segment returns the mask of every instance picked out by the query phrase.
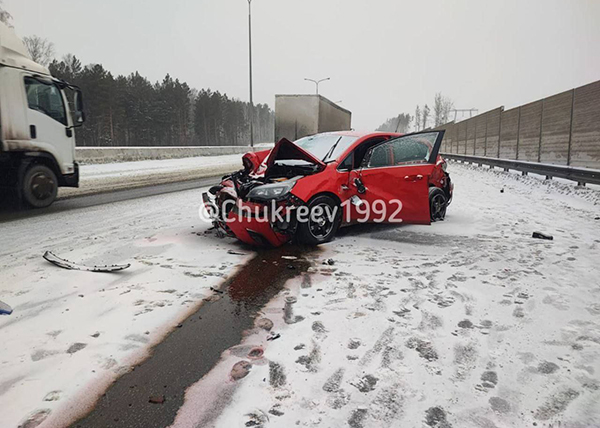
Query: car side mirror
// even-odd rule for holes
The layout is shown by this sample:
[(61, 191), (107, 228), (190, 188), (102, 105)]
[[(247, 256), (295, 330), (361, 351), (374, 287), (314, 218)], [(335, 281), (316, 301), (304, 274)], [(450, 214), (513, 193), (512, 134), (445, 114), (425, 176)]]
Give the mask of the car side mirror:
[(366, 192), (366, 188), (360, 178), (355, 178), (354, 183), (355, 187), (356, 187), (359, 194), (363, 194)]

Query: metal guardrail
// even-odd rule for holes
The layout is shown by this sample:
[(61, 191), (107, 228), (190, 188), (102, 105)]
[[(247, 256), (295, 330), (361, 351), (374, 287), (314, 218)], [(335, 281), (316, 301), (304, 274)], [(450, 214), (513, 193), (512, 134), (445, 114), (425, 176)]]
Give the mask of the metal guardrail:
[(486, 157), (442, 153), (443, 158), (459, 161), (466, 163), (472, 163), (480, 165), (487, 165), (502, 168), (506, 171), (513, 170), (521, 171), (524, 176), (529, 173), (533, 173), (546, 176), (546, 180), (555, 177), (575, 181), (578, 185), (583, 186), (587, 183), (600, 185), (600, 170), (584, 168), (577, 168), (566, 166), (538, 163)]

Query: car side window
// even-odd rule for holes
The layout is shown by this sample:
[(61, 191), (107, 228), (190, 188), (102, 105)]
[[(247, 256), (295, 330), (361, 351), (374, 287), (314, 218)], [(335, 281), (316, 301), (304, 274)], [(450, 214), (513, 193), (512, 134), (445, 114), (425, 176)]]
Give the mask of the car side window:
[(30, 109), (38, 111), (48, 116), (62, 124), (67, 126), (67, 120), (65, 108), (62, 95), (57, 86), (51, 83), (46, 83), (30, 77), (25, 77), (25, 86), (27, 97), (28, 105)]
[(353, 153), (350, 153), (339, 165), (337, 169), (339, 170), (337, 171), (351, 171), (353, 166)]
[(427, 133), (410, 136), (402, 137), (389, 141), (374, 148), (369, 157), (367, 167), (372, 168), (424, 163), (428, 162), (432, 149), (437, 137), (437, 133)]

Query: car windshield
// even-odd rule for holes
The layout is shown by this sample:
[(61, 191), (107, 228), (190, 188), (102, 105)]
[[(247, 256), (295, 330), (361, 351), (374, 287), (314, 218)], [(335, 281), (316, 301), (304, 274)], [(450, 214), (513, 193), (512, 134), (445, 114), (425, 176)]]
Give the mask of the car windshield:
[(337, 159), (340, 155), (358, 139), (358, 137), (348, 136), (343, 136), (335, 134), (320, 134), (302, 138), (296, 141), (295, 144), (324, 162)]

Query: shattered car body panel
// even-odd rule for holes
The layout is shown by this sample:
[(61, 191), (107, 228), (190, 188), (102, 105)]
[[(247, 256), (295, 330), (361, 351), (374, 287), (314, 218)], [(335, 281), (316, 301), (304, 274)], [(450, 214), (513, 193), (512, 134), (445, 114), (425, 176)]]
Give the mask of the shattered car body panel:
[[(452, 197), (453, 186), (446, 170), (446, 162), (438, 154), (443, 136), (443, 130), (403, 135), (395, 133), (373, 133), (339, 132), (319, 134), (293, 142), (283, 139), (270, 151), (247, 154), (243, 158), (244, 169), (223, 178), (222, 182), (203, 195), (204, 202), (218, 230), (251, 245), (279, 246), (301, 235), (309, 235), (308, 243), (321, 243), (331, 239), (338, 227), (359, 222), (393, 221), (391, 214), (402, 213), (400, 222), (429, 224), (431, 220), (430, 203), (432, 193), (444, 203), (444, 212)], [(306, 207), (311, 214), (315, 206), (341, 208), (325, 222), (318, 218), (310, 221), (308, 227), (297, 220), (301, 207)], [(378, 204), (386, 209), (386, 214), (378, 218), (371, 213), (365, 217), (362, 208), (365, 204), (374, 206)], [(394, 201), (400, 201), (400, 209), (394, 207)], [(278, 212), (285, 214), (280, 217), (269, 215)]]

